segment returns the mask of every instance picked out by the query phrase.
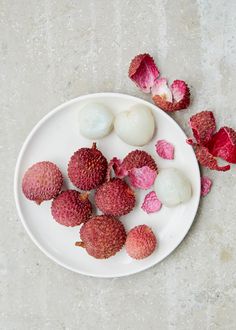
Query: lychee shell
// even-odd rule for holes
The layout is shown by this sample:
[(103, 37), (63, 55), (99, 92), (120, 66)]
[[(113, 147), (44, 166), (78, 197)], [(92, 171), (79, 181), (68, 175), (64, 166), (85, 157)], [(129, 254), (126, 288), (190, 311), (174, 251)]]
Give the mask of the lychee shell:
[(105, 214), (115, 216), (120, 216), (125, 215), (132, 211), (135, 205), (135, 195), (133, 191), (126, 182), (118, 178), (114, 178), (109, 181), (104, 183), (103, 185), (98, 188), (95, 194), (95, 203), (98, 208)]
[(62, 186), (63, 180), (62, 174), (58, 167), (54, 163), (47, 161), (43, 161), (35, 164), (30, 167), (25, 173), (22, 182), (22, 190), (26, 198), (35, 201), (38, 205), (43, 201), (53, 199), (60, 191)]
[(92, 213), (92, 207), (91, 203), (88, 198), (87, 194), (82, 194), (75, 190), (68, 190), (60, 193), (53, 201), (51, 207), (51, 212), (54, 219), (59, 223), (65, 226), (71, 226), (71, 227), (79, 225), (89, 219)]
[(125, 229), (123, 225), (119, 220), (109, 216), (102, 215), (96, 216), (87, 221), (82, 227), (80, 231), (80, 237), (83, 242), (76, 243), (77, 246), (82, 246), (87, 250), (88, 254), (98, 259), (105, 259), (110, 257), (116, 254), (122, 248), (125, 243), (126, 238), (126, 234)]
[(125, 245), (126, 250), (130, 257), (134, 258), (135, 259), (143, 259), (151, 255), (155, 249), (157, 245), (157, 241), (156, 237), (151, 229), (151, 228), (146, 225), (139, 225), (130, 230), (128, 233)]

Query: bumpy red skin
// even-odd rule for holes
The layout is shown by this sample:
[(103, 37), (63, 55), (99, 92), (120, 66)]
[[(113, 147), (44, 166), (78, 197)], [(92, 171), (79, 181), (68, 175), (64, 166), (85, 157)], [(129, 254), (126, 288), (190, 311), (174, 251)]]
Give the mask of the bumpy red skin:
[(194, 147), (196, 156), (198, 160), (201, 165), (208, 168), (212, 170), (222, 171), (226, 171), (230, 170), (230, 165), (220, 166), (217, 164), (217, 160), (214, 157), (209, 151), (206, 147), (199, 145), (195, 145)]
[(212, 155), (216, 157), (219, 157), (225, 160), (230, 163), (236, 163), (236, 130), (235, 132), (232, 128), (226, 127), (222, 127), (218, 132), (214, 134), (208, 145), (209, 150)]
[(169, 102), (164, 98), (159, 95), (154, 95), (152, 98), (154, 102), (158, 107), (167, 112), (173, 112), (186, 109), (190, 104), (190, 90), (188, 86), (184, 81), (176, 80), (172, 83), (171, 88), (172, 89), (176, 83), (181, 83), (183, 88), (185, 89), (185, 93), (182, 99), (178, 101)]
[(146, 166), (147, 166), (158, 173), (158, 169), (156, 164), (153, 158), (146, 152), (142, 150), (133, 150), (135, 151), (131, 151), (124, 159), (122, 163), (122, 167), (127, 171), (131, 170), (134, 168), (140, 168)]
[(153, 58), (148, 54), (140, 54), (131, 60), (133, 61), (131, 61), (128, 74), (130, 79), (135, 83), (137, 87), (141, 89), (144, 93), (150, 93), (151, 88), (158, 77), (159, 75), (159, 71), (155, 63)]
[(128, 233), (125, 245), (126, 250), (129, 256), (135, 259), (143, 259), (149, 256), (153, 253), (157, 246), (157, 241), (156, 237), (151, 229), (151, 228), (146, 225), (139, 225), (130, 230)]
[(47, 161), (42, 161), (44, 162), (39, 162), (35, 164), (28, 169), (24, 175), (22, 182), (22, 190), (26, 198), (30, 200), (34, 201), (38, 204), (44, 201), (49, 200), (57, 196), (61, 189), (63, 183), (63, 179), (62, 174), (58, 167), (54, 163)]
[(198, 143), (202, 145), (206, 146), (211, 139), (214, 132), (215, 132), (216, 128), (216, 124), (214, 116), (212, 112), (210, 111), (203, 111), (201, 112), (196, 114), (191, 117), (189, 121), (189, 125), (191, 128), (193, 132), (193, 134), (197, 142)]
[(118, 178), (114, 178), (100, 186), (95, 193), (95, 204), (104, 214), (114, 216), (120, 216), (125, 215), (131, 212), (135, 205), (135, 195), (133, 191), (126, 182)]
[(98, 259), (106, 259), (110, 257), (115, 255), (122, 248), (125, 243), (126, 238), (126, 234), (125, 229), (122, 223), (118, 220), (114, 218), (109, 216), (101, 215), (92, 218), (83, 225), (80, 231), (80, 237), (82, 242), (76, 244), (77, 246), (81, 246), (85, 248), (88, 254)]
[(53, 200), (51, 208), (51, 212), (53, 217), (56, 221), (62, 225), (70, 227), (78, 226), (82, 223), (87, 221), (91, 217), (92, 213), (92, 206), (87, 195), (82, 194), (75, 190), (68, 190), (62, 192)]
[(78, 188), (85, 191), (95, 189), (105, 181), (108, 164), (106, 159), (100, 151), (97, 149), (95, 144), (92, 148), (82, 148), (75, 152), (71, 158), (68, 167), (68, 175), (72, 183)]

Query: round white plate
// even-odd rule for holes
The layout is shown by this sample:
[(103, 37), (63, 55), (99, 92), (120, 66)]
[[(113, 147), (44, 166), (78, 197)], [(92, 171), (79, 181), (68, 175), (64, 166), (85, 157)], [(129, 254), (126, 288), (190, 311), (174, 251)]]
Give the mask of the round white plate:
[[(183, 131), (171, 117), (155, 106), (141, 99), (127, 95), (112, 93), (101, 93), (82, 96), (62, 104), (47, 115), (36, 125), (26, 140), (20, 152), (16, 166), (14, 186), (15, 198), (17, 209), (22, 222), (27, 232), (36, 245), (49, 257), (59, 264), (73, 271), (83, 274), (98, 277), (118, 277), (133, 274), (146, 269), (161, 261), (173, 251), (183, 239), (188, 231), (194, 219), (198, 207), (200, 195), (200, 176), (198, 164), (191, 146), (186, 143), (186, 137)], [(136, 104), (143, 104), (152, 109), (158, 127), (155, 135), (150, 143), (142, 148), (151, 154), (156, 161), (159, 168), (174, 167), (181, 169), (191, 182), (193, 193), (191, 201), (173, 208), (167, 208), (163, 206), (159, 212), (147, 215), (141, 208), (142, 201), (147, 191), (137, 191), (137, 204), (134, 211), (121, 219), (127, 230), (139, 224), (146, 224), (152, 227), (159, 241), (159, 245), (155, 252), (149, 257), (139, 261), (131, 259), (126, 253), (124, 248), (113, 257), (106, 260), (98, 260), (88, 255), (84, 249), (74, 246), (75, 241), (79, 240), (79, 227), (67, 228), (54, 221), (50, 212), (51, 202), (44, 202), (39, 206), (25, 198), (21, 190), (22, 177), (27, 168), (37, 161), (48, 160), (56, 163), (62, 171), (64, 178), (64, 187), (73, 188), (67, 177), (67, 164), (74, 151), (81, 147), (92, 145), (92, 141), (86, 139), (80, 135), (78, 125), (78, 113), (82, 106), (90, 102), (97, 102), (108, 106), (114, 114), (123, 111)], [(123, 158), (129, 152), (135, 148), (124, 143), (114, 132), (101, 140), (97, 140), (97, 146), (109, 160), (113, 157)], [(165, 139), (174, 144), (175, 148), (175, 160), (163, 160), (155, 153), (155, 144), (158, 139)]]

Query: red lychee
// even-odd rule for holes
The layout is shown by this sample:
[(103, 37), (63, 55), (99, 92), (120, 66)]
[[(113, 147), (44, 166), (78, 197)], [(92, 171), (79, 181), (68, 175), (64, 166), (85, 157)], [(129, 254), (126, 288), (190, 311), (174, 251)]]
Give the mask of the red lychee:
[(152, 254), (155, 249), (157, 245), (157, 241), (156, 237), (151, 229), (151, 228), (146, 225), (139, 225), (130, 230), (128, 233), (125, 245), (126, 250), (130, 257), (131, 257), (135, 259), (143, 259), (147, 257)]
[(43, 161), (35, 164), (30, 167), (25, 173), (22, 182), (22, 190), (26, 198), (34, 201), (38, 204), (46, 200), (49, 200), (57, 196), (60, 191), (62, 186), (63, 180), (62, 174), (58, 167), (54, 163), (47, 161)]
[(106, 159), (100, 151), (96, 147), (96, 143), (93, 143), (93, 146), (90, 148), (82, 148), (76, 151), (71, 158), (68, 165), (68, 175), (72, 183), (78, 188), (82, 190), (91, 190), (96, 188), (100, 185), (105, 181), (108, 164)]
[(135, 205), (135, 195), (133, 191), (126, 182), (121, 179), (117, 178), (112, 178), (99, 187), (95, 193), (95, 203), (98, 208), (106, 215), (119, 216), (125, 215), (132, 211)]
[(53, 200), (51, 208), (51, 212), (54, 219), (59, 223), (65, 226), (71, 226), (71, 227), (79, 225), (89, 219), (92, 213), (92, 207), (91, 203), (88, 198), (88, 193), (80, 193), (75, 190), (68, 190), (62, 192)]
[(122, 223), (118, 220), (110, 216), (100, 215), (101, 216), (96, 216), (87, 221), (82, 227), (80, 231), (80, 237), (83, 242), (76, 242), (74, 245), (84, 247), (88, 253), (90, 255), (98, 259), (105, 259), (110, 257), (114, 255), (119, 251), (120, 251), (124, 244), (125, 243), (126, 235), (125, 229)]

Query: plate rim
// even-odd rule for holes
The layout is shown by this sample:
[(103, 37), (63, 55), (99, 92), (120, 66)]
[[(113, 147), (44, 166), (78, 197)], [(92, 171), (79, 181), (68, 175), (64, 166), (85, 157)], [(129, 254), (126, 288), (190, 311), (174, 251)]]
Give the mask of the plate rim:
[(51, 110), (38, 121), (33, 127), (30, 132), (27, 136), (22, 145), (18, 154), (14, 174), (14, 196), (17, 212), (23, 226), (29, 236), (33, 242), (46, 256), (52, 260), (57, 264), (75, 273), (93, 277), (98, 278), (116, 278), (134, 275), (146, 270), (156, 265), (164, 260), (168, 256), (175, 251), (184, 239), (189, 231), (193, 223), (199, 208), (200, 198), (200, 179), (201, 177), (199, 165), (192, 147), (191, 151), (194, 155), (199, 180), (196, 204), (196, 209), (193, 215), (193, 218), (189, 225), (183, 233), (182, 237), (171, 251), (164, 254), (160, 260), (154, 262), (148, 266), (144, 268), (137, 271), (132, 271), (127, 274), (119, 273), (113, 276), (109, 275), (98, 275), (88, 272), (79, 270), (66, 264), (56, 257), (49, 252), (41, 244), (34, 236), (27, 224), (21, 211), (18, 194), (19, 174), (20, 165), (23, 158), (24, 153), (31, 139), (34, 134), (43, 124), (45, 122), (56, 113), (64, 109), (64, 107), (69, 106), (78, 101), (81, 101), (88, 98), (105, 97), (113, 97), (124, 98), (136, 101), (152, 107), (157, 109), (162, 112), (164, 116), (174, 124), (182, 133), (187, 138), (185, 133), (181, 126), (179, 126), (177, 122), (165, 112), (156, 106), (156, 105), (138, 97), (123, 93), (109, 92), (101, 92), (97, 93), (94, 93), (82, 95), (69, 100), (62, 103)]

